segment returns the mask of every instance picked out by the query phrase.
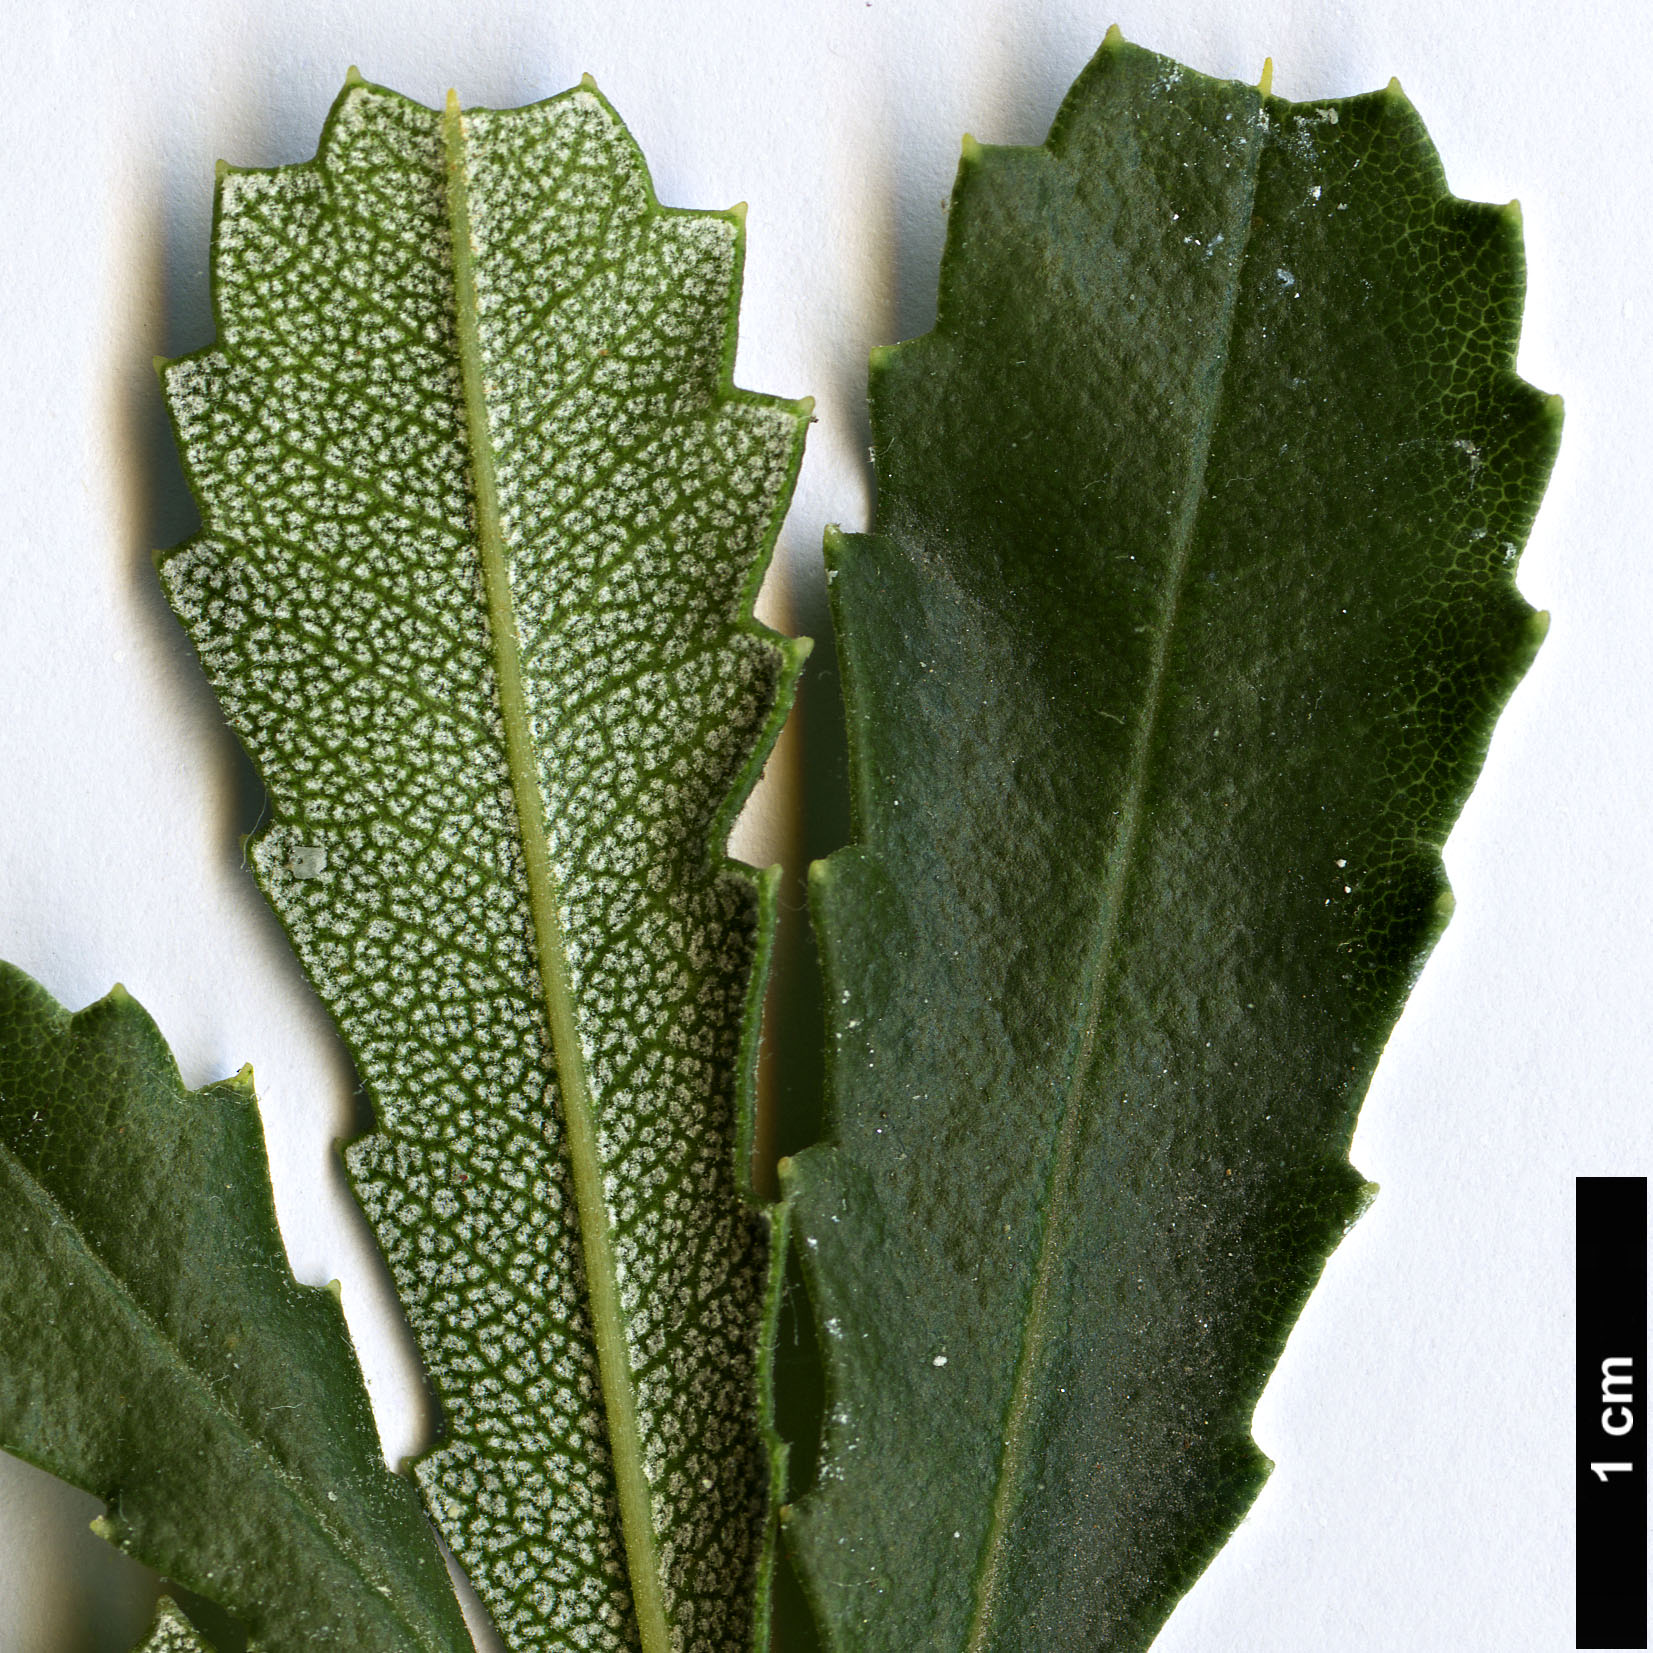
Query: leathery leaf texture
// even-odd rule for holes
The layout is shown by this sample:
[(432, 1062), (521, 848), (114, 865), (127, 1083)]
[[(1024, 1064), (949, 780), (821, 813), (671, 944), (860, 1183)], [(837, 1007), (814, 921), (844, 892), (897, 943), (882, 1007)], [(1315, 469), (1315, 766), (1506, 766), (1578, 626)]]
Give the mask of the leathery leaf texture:
[(796, 471), (809, 409), (731, 387), (743, 215), (661, 209), (636, 145), (591, 83), (520, 111), (430, 110), (352, 76), (308, 165), (221, 174), (213, 254), (217, 346), (165, 369), (166, 391), (205, 523), (201, 536), (158, 560), (166, 589), (269, 790), (269, 816), (249, 849), (255, 873), (354, 1054), (376, 1121), (347, 1164), (388, 1259), (443, 1412), (444, 1438), (416, 1467), (429, 1507), (509, 1645), (664, 1651), (743, 1646), (761, 1621), (772, 1464), (758, 1377), (769, 1295), (769, 1219), (749, 1192), (746, 1094), (771, 885), (722, 857), (727, 828), (767, 749), (805, 648), (758, 627), (750, 609)]
[[(96, 1530), (112, 1543), (235, 1615), (257, 1653), (459, 1653), (472, 1647), (439, 1550), (411, 1483), (388, 1470), (336, 1296), (293, 1280), (279, 1236), (250, 1072), (189, 1092), (151, 1018), (120, 988), (73, 1016), (22, 971), (0, 963), (0, 1446), (105, 1500)], [(196, 1647), (193, 1633), (169, 1605), (146, 1644), (158, 1651)]]
[(814, 871), (827, 983), (833, 1111), (828, 1141), (784, 1168), (827, 1363), (828, 1404), (817, 1484), (785, 1527), (832, 1646), (864, 1652), (1141, 1649), (1254, 1497), (1268, 1467), (1248, 1433), (1253, 1406), (1309, 1289), (1369, 1193), (1346, 1157), (1359, 1104), (1407, 989), (1448, 913), (1440, 847), (1478, 771), (1495, 717), (1543, 632), (1512, 576), (1556, 447), (1560, 409), (1513, 373), (1524, 274), (1516, 213), (1453, 199), (1422, 125), (1399, 91), (1302, 105), (1192, 73), (1109, 35), (1037, 149), (965, 146), (948, 227), (935, 331), (874, 357), (871, 394), (879, 491), (874, 533), (828, 543), (851, 740), (856, 843)]

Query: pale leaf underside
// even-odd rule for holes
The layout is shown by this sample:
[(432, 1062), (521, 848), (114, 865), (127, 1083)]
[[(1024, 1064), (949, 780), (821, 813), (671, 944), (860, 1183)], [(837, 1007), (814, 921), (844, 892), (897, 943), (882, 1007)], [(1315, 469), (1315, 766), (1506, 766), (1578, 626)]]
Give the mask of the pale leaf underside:
[(817, 1484), (788, 1520), (789, 1539), (831, 1645), (848, 1653), (1058, 1653), (1142, 1648), (1254, 1496), (1266, 1467), (1248, 1433), (1253, 1405), (1306, 1293), (1367, 1194), (1346, 1158), (1355, 1117), (1385, 1038), (1446, 911), (1440, 848), (1479, 767), (1494, 717), (1542, 635), (1512, 576), (1557, 442), (1558, 409), (1513, 373), (1523, 284), (1517, 215), (1453, 199), (1422, 126), (1398, 90), (1315, 106), (1200, 77), (1110, 36), (1038, 149), (966, 147), (951, 210), (935, 331), (874, 358), (872, 393), (879, 490), (875, 534), (829, 543), (851, 747), (857, 845), (816, 869), (815, 907), (827, 978), (833, 1106), (828, 1141), (785, 1168), (827, 1367), (828, 1409)]
[(755, 1634), (769, 1484), (757, 1375), (767, 1276), (767, 1223), (746, 1186), (745, 1086), (766, 895), (716, 849), (772, 735), (802, 651), (755, 626), (749, 607), (797, 466), (808, 408), (731, 389), (741, 217), (660, 209), (625, 128), (589, 84), (522, 111), (435, 112), (354, 80), (335, 106), (314, 164), (223, 176), (213, 257), (218, 346), (168, 368), (167, 391), (206, 527), (160, 563), (166, 587), (270, 792), (270, 819), (251, 847), (256, 874), (355, 1056), (377, 1124), (347, 1155), (443, 1409), (444, 1440), (416, 1466), (431, 1509), (507, 1641), (515, 1647), (730, 1649)]

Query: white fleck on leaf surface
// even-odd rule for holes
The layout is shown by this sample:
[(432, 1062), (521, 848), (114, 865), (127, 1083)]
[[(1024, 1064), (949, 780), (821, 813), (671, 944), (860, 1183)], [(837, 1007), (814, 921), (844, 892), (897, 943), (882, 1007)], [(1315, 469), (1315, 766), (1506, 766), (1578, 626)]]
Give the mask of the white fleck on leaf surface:
[(162, 1596), (158, 1603), (156, 1613), (148, 1634), (135, 1653), (214, 1653), (213, 1649), (192, 1626), (169, 1597)]
[(222, 175), (213, 260), (219, 343), (166, 369), (166, 390), (206, 526), (159, 562), (166, 589), (270, 792), (270, 818), (250, 848), (255, 873), (353, 1051), (378, 1124), (346, 1157), (390, 1264), (445, 1417), (444, 1440), (416, 1466), (429, 1508), (511, 1646), (721, 1651), (761, 1635), (770, 1484), (759, 1379), (770, 1251), (767, 1217), (748, 1189), (748, 1088), (768, 887), (721, 855), (729, 823), (771, 742), (805, 648), (759, 628), (750, 607), (792, 485), (810, 408), (731, 388), (742, 218), (660, 208), (636, 145), (590, 82), (539, 105), (506, 112), (430, 110), (351, 77), (311, 164)]

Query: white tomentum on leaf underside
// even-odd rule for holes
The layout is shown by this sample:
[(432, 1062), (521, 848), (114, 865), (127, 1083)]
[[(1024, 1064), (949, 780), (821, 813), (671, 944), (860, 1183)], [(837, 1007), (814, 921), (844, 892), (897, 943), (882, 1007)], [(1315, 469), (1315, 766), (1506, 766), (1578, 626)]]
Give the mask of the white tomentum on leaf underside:
[(739, 218), (661, 210), (624, 127), (589, 86), (525, 110), (438, 113), (354, 80), (338, 102), (314, 164), (223, 176), (214, 265), (219, 344), (167, 369), (167, 390), (205, 521), (201, 536), (160, 560), (165, 584), (271, 793), (270, 819), (251, 851), (258, 877), (352, 1049), (375, 1111), (375, 1129), (347, 1153), (356, 1188), (384, 1248), (444, 1414), (444, 1440), (416, 1466), (431, 1510), (511, 1645), (723, 1649), (749, 1641), (770, 1488), (756, 1375), (768, 1272), (767, 1225), (740, 1167), (752, 969), (763, 920), (757, 881), (710, 850), (774, 729), (777, 700), (802, 655), (750, 621), (750, 600), (796, 468), (808, 407), (732, 391), (728, 378), (739, 262)]

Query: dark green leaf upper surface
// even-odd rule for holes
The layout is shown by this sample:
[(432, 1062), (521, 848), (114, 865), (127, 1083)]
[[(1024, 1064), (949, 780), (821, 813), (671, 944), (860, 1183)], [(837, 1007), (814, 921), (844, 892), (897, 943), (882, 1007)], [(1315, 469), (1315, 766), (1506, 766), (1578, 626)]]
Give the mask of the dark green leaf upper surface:
[(767, 895), (722, 853), (728, 825), (772, 738), (804, 650), (755, 624), (750, 608), (799, 461), (808, 409), (732, 387), (742, 215), (662, 209), (631, 136), (591, 85), (521, 110), (431, 110), (354, 79), (338, 100), (313, 164), (222, 177), (213, 258), (218, 345), (167, 368), (167, 392), (206, 527), (160, 562), (164, 583), (270, 792), (270, 818), (250, 849), (255, 872), (355, 1056), (377, 1125), (348, 1155), (444, 1412), (444, 1439), (417, 1466), (432, 1511), (510, 1645), (711, 1653), (759, 1634), (770, 1478), (757, 1376), (767, 1289), (767, 1220), (750, 1195), (745, 1111)]
[[(0, 1445), (106, 1500), (98, 1530), (113, 1543), (235, 1614), (264, 1653), (334, 1647), (345, 1653), (456, 1653), (471, 1646), (438, 1549), (411, 1484), (388, 1471), (336, 1297), (293, 1281), (278, 1234), (250, 1074), (189, 1093), (149, 1016), (120, 989), (72, 1017), (21, 971), (0, 964)], [(191, 1645), (170, 1619), (161, 1646)]]
[(873, 359), (876, 532), (828, 543), (852, 749), (857, 844), (816, 868), (815, 905), (827, 975), (834, 1112), (828, 1143), (799, 1156), (786, 1175), (827, 1360), (828, 1412), (818, 1480), (788, 1530), (832, 1646), (867, 1653), (1141, 1649), (1254, 1496), (1267, 1467), (1248, 1434), (1253, 1405), (1308, 1290), (1368, 1193), (1346, 1157), (1357, 1110), (1390, 1027), (1448, 908), (1439, 849), (1475, 777), (1497, 712), (1542, 635), (1512, 576), (1558, 440), (1558, 408), (1513, 373), (1523, 282), (1517, 214), (1452, 198), (1424, 129), (1398, 89), (1322, 105), (1293, 104), (1197, 75), (1109, 36), (1038, 149), (966, 148), (952, 205), (935, 331)]

